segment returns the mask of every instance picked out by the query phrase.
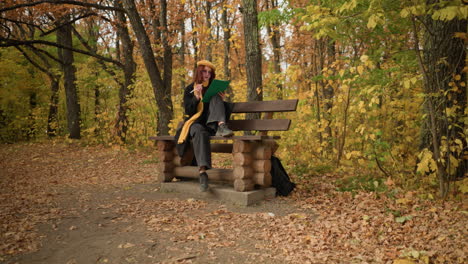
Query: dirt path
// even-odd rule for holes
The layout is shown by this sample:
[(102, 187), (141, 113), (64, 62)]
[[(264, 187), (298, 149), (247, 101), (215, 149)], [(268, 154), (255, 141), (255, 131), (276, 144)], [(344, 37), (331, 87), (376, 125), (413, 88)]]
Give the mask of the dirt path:
[[(154, 180), (157, 163), (150, 152), (108, 148), (47, 143), (0, 145), (0, 207), (0, 263), (254, 263), (391, 263), (396, 260), (406, 259), (412, 263), (465, 263), (467, 246), (466, 205), (463, 201), (440, 204), (419, 199), (412, 192), (391, 198), (370, 193), (359, 193), (354, 197), (349, 193), (336, 192), (330, 176), (316, 177), (308, 183), (312, 193), (299, 189), (292, 197), (275, 199), (250, 207), (238, 207), (215, 201), (194, 199), (190, 194), (162, 193)], [(395, 218), (395, 211), (406, 218)]]
[[(219, 202), (209, 202), (192, 199), (189, 195), (157, 192), (157, 184), (136, 184), (123, 187), (104, 188), (93, 186), (82, 187), (78, 190), (72, 187), (58, 195), (58, 208), (65, 213), (63, 217), (40, 225), (39, 232), (45, 236), (39, 251), (13, 258), (8, 262), (31, 263), (168, 263), (180, 261), (192, 261), (198, 263), (215, 263), (219, 262), (238, 263), (250, 262), (259, 257), (252, 242), (241, 229), (238, 237), (227, 234), (224, 238), (221, 230), (226, 223), (214, 224), (210, 222), (219, 216), (231, 217), (233, 212), (245, 212), (254, 213), (266, 210), (275, 211), (276, 216), (292, 210), (282, 202), (250, 208), (227, 207)], [(280, 262), (265, 252), (264, 259), (272, 263)], [(190, 225), (185, 228), (181, 225)]]

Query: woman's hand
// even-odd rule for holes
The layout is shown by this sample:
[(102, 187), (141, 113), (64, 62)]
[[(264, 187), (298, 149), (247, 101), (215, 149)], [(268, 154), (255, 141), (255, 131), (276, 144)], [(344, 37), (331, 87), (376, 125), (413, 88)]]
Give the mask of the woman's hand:
[(226, 93), (224, 92), (219, 92), (218, 94), (222, 99), (224, 101)]
[(202, 84), (195, 84), (194, 87), (194, 94), (195, 96), (199, 101), (202, 97), (202, 92), (203, 88)]

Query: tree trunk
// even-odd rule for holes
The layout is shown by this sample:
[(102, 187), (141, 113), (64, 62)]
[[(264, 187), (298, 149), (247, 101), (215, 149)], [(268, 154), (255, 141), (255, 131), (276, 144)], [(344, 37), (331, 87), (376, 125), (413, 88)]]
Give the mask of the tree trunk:
[[(133, 94), (133, 86), (135, 79), (136, 64), (133, 58), (133, 50), (134, 46), (129, 34), (127, 26), (127, 22), (125, 16), (122, 12), (117, 12), (116, 14), (119, 22), (117, 27), (118, 29), (122, 51), (122, 57), (124, 68), (124, 83), (120, 84), (119, 95), (119, 106), (117, 122), (116, 121), (115, 128), (117, 129), (117, 133), (122, 142), (126, 142), (126, 138), (129, 124), (128, 115), (130, 108), (128, 104), (128, 99), (132, 98)], [(115, 0), (115, 7), (121, 7), (120, 0)]]
[[(36, 120), (35, 122), (34, 112), (37, 106), (37, 93), (33, 91), (31, 91), (29, 95), (29, 107), (28, 126), (29, 126), (27, 130), (27, 138), (28, 140), (33, 139), (36, 133), (35, 124)], [(34, 78), (34, 76), (31, 76), (31, 78)]]
[[(226, 80), (230, 80), (231, 78), (231, 73), (229, 64), (230, 58), (230, 53), (231, 45), (230, 41), (231, 35), (231, 27), (229, 24), (228, 19), (228, 15), (226, 1), (224, 1), (222, 16), (223, 37), (224, 49), (224, 61), (223, 65), (224, 75)], [(233, 92), (231, 86), (229, 86), (227, 90), (228, 98), (228, 100), (231, 100), (233, 96)]]
[[(330, 83), (326, 82), (323, 88), (324, 109), (323, 114), (324, 116), (323, 121), (325, 122), (324, 135), (327, 141), (328, 141), (327, 146), (327, 150), (330, 154), (333, 147), (332, 131), (331, 127), (332, 119), (332, 113), (331, 113), (333, 105), (334, 90)], [(335, 59), (335, 42), (327, 38), (323, 41), (326, 41), (327, 59), (327, 66), (329, 70), (331, 70), (331, 66)]]
[[(159, 135), (165, 135), (169, 134), (169, 124), (173, 117), (173, 107), (171, 97), (171, 87), (165, 86), (168, 81), (163, 81), (160, 71), (156, 63), (155, 58), (149, 38), (143, 25), (139, 14), (135, 6), (134, 0), (123, 0), (124, 6), (139, 44), (140, 51), (142, 55), (144, 63), (150, 79), (158, 108), (158, 115), (157, 122), (158, 126), (157, 133)], [(165, 75), (169, 73), (165, 73)]]
[[(459, 140), (466, 151), (467, 144), (464, 133), (465, 127), (463, 120), (466, 103), (466, 88), (457, 85), (461, 82), (466, 82), (466, 72), (462, 72), (466, 64), (466, 52), (464, 42), (461, 38), (454, 38), (455, 32), (466, 32), (467, 21), (455, 19), (448, 21), (433, 20), (429, 14), (425, 17), (424, 48), (423, 57), (420, 56), (420, 67), (424, 77), (424, 89), (426, 96), (425, 104), (423, 110), (426, 115), (426, 127), (430, 132), (421, 130), (422, 138), (427, 139), (421, 143), (421, 147), (430, 149), (433, 153), (437, 166), (437, 172), (441, 196), (445, 198), (448, 194), (450, 181), (456, 178), (463, 177), (467, 167), (467, 160), (463, 158), (464, 153), (451, 150), (447, 144), (456, 145), (454, 140)], [(447, 114), (447, 109), (456, 107), (453, 115)], [(440, 2), (436, 0), (427, 0), (428, 5), (436, 4)], [(453, 159), (457, 160), (458, 165), (452, 163)], [(417, 52), (419, 47), (414, 45)]]
[[(257, 0), (243, 0), (243, 12), (242, 10), (243, 19), (245, 42), (246, 60), (247, 86), (247, 101), (262, 101), (263, 97), (262, 80), (262, 57), (260, 48), (257, 12)], [(247, 114), (247, 119), (255, 118), (259, 118), (259, 114)]]
[(58, 111), (58, 96), (59, 84), (59, 80), (60, 79), (56, 78), (49, 77), (51, 84), (50, 83), (51, 90), (51, 94), (50, 98), (49, 109), (47, 127), (47, 135), (50, 137), (55, 137), (57, 134), (58, 118), (57, 119)]
[[(198, 39), (197, 34), (198, 36), (198, 31), (193, 31), (192, 34), (192, 43), (193, 55), (195, 63), (194, 65), (196, 68), (196, 63), (199, 59)], [(195, 23), (196, 15), (197, 14), (193, 13), (192, 14), (189, 19), (190, 19), (191, 27), (194, 28), (196, 27), (196, 21)], [(193, 2), (193, 0), (190, 0), (190, 5), (191, 9), (194, 9), (196, 13), (198, 11), (199, 5)]]
[[(161, 39), (163, 47), (163, 60), (164, 64), (163, 69), (163, 81), (165, 90), (169, 92), (169, 95), (171, 95), (172, 81), (172, 68), (173, 60), (172, 49), (169, 43), (169, 34), (167, 18), (167, 0), (160, 0), (160, 18), (162, 30)], [(171, 102), (171, 110), (172, 108), (172, 100)], [(171, 100), (170, 96), (168, 100)]]
[[(99, 35), (99, 31), (98, 26), (93, 17), (86, 21), (89, 42), (88, 40), (90, 51), (97, 54), (98, 49), (98, 44), (97, 46)], [(99, 125), (100, 103), (100, 84), (95, 82), (94, 87), (94, 121), (95, 123), (94, 134), (97, 135), (99, 134)], [(96, 69), (92, 69), (92, 74), (96, 77), (96, 81), (99, 77), (99, 73)]]
[(57, 116), (58, 112), (58, 96), (59, 84), (60, 76), (56, 74), (53, 68), (46, 57), (36, 49), (30, 49), (36, 56), (41, 62), (45, 66), (42, 66), (35, 60), (31, 57), (20, 47), (16, 47), (31, 64), (41, 71), (47, 75), (50, 81), (51, 96), (50, 97), (48, 118), (47, 125), (47, 130), (46, 132), (49, 137), (55, 137), (58, 124), (58, 120)]
[[(77, 93), (77, 88), (75, 83), (76, 79), (76, 69), (74, 65), (74, 58), (73, 51), (66, 49), (59, 49), (59, 57), (62, 62), (62, 69), (64, 77), (64, 84), (66, 97), (67, 115), (67, 119), (69, 134), (69, 138), (78, 139), (81, 137), (80, 132), (80, 106)], [(57, 29), (57, 43), (64, 46), (69, 47), (73, 47), (72, 38), (72, 25), (68, 22), (70, 17), (66, 16), (63, 22), (64, 24)]]
[(207, 32), (208, 36), (206, 42), (207, 42), (206, 51), (206, 59), (210, 61), (214, 60), (213, 59), (212, 54), (212, 41), (213, 43), (212, 36), (212, 32), (211, 13), (211, 7), (212, 3), (209, 1), (205, 1), (206, 3), (205, 9), (207, 28)]
[[(152, 32), (153, 39), (153, 43), (156, 47), (161, 46), (161, 39), (162, 37), (160, 15), (160, 11), (158, 14), (155, 4), (156, 1), (148, 1), (150, 12), (151, 17), (150, 19), (152, 27), (153, 33)], [(164, 63), (163, 58), (157, 47), (154, 51), (155, 52), (155, 56), (157, 64), (159, 68), (162, 68)]]
[[(267, 27), (267, 31), (270, 38), (271, 43), (273, 50), (273, 69), (275, 74), (278, 75), (281, 73), (281, 55), (280, 36), (279, 25), (276, 21), (272, 25), (268, 24)], [(277, 87), (278, 91), (276, 96), (278, 100), (283, 100), (283, 87), (282, 83), (277, 83), (276, 87)], [(278, 7), (277, 0), (266, 0), (267, 7), (274, 9)]]
[[(184, 69), (183, 74), (181, 74), (180, 82), (179, 87), (180, 85), (180, 89), (184, 89), (186, 85), (185, 78), (186, 78), (185, 63), (186, 42), (185, 37), (185, 18), (181, 16), (179, 23), (179, 27), (181, 39), (180, 48), (178, 54), (179, 63), (180, 67)], [(184, 9), (184, 4), (181, 4), (181, 9), (180, 7), (181, 13)]]

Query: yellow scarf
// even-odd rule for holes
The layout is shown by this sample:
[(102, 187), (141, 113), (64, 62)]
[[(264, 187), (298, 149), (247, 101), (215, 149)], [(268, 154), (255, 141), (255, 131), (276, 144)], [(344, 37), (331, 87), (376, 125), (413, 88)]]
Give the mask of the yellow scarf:
[(197, 113), (195, 114), (189, 119), (185, 122), (183, 126), (177, 143), (180, 144), (184, 142), (187, 138), (189, 131), (190, 127), (201, 115), (203, 111), (204, 104), (203, 103), (201, 99), (197, 107)]
[[(191, 125), (200, 117), (203, 112), (204, 105), (203, 102), (203, 98), (202, 98), (199, 103), (197, 107), (197, 113), (195, 114), (189, 119), (185, 122), (183, 126), (177, 143), (180, 144), (182, 144), (187, 138)], [(210, 84), (208, 82), (204, 82), (202, 86), (206, 87)]]

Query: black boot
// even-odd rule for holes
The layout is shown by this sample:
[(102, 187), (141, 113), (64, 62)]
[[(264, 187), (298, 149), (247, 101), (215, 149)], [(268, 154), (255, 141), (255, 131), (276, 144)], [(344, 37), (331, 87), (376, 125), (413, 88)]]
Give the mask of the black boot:
[(200, 188), (201, 192), (206, 192), (208, 189), (208, 176), (206, 172), (202, 172), (201, 174), (200, 172), (199, 178), (200, 184)]

